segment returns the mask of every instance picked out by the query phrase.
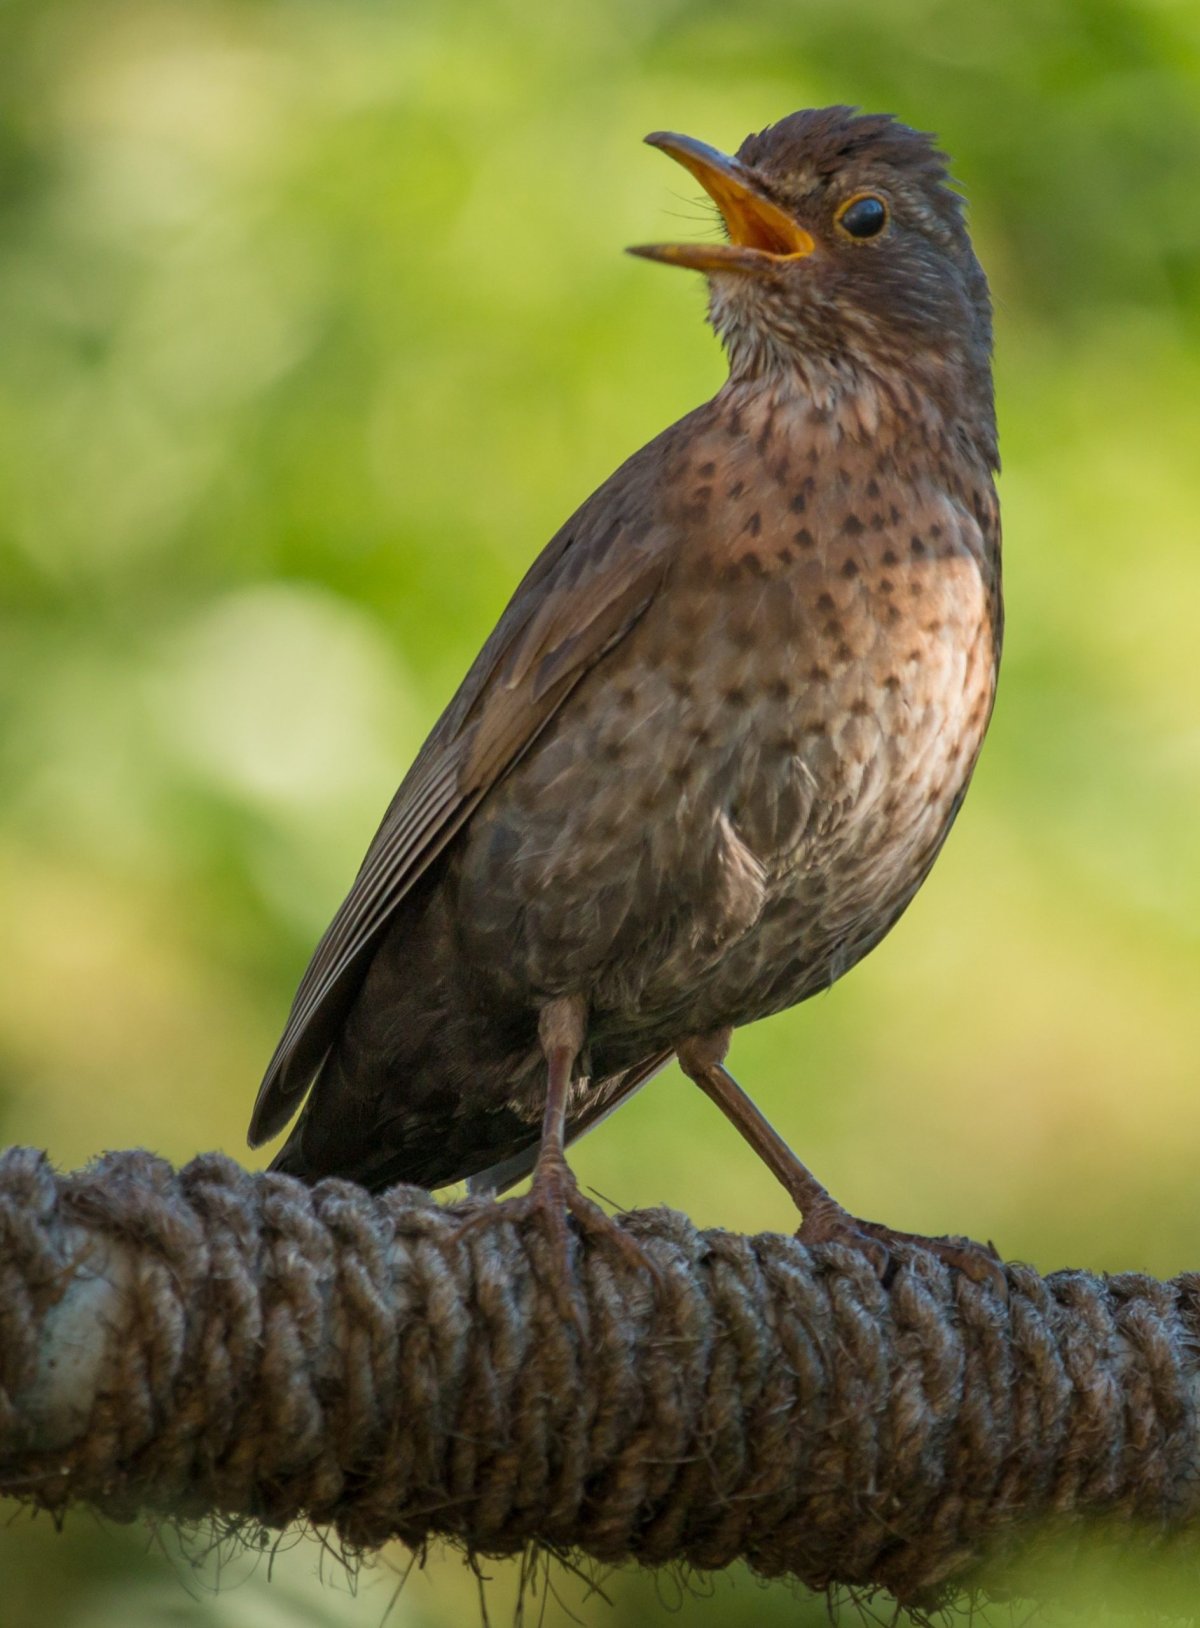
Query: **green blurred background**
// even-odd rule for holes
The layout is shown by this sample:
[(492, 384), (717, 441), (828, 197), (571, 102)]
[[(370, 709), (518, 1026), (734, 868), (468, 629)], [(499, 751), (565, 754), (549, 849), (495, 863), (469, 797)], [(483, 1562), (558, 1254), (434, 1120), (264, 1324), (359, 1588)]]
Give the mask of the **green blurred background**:
[[(144, 1143), (177, 1161), (213, 1146), (241, 1155), (250, 1101), (310, 948), (345, 889), (390, 792), (529, 561), (573, 506), (632, 449), (718, 387), (724, 371), (695, 280), (622, 256), (623, 244), (703, 229), (696, 189), (639, 138), (667, 126), (725, 145), (799, 106), (847, 100), (940, 132), (971, 199), (971, 225), (996, 293), (1010, 626), (999, 706), (968, 808), (932, 878), (892, 939), (829, 996), (739, 1036), (734, 1066), (766, 1110), (849, 1206), (910, 1229), (971, 1232), (1037, 1264), (1176, 1271), (1200, 1265), (1200, 1022), (1200, 410), (1200, 8), (1167, 0), (607, 0), (587, 7), (558, 0), (6, 1), (0, 8), (0, 857), (5, 975), (0, 981), (1, 1133), (74, 1166), (101, 1149)], [(78, 1514), (61, 1534), (21, 1516), (0, 1533), (3, 1626), (379, 1624), (396, 1582), (386, 1567), (352, 1594), (312, 1541), (292, 1545), (274, 1572), (236, 1555), (226, 1565)], [(789, 1207), (701, 1096), (670, 1073), (580, 1148), (582, 1180), (626, 1207), (670, 1202), (708, 1225), (789, 1229)], [(764, 1625), (824, 1622), (825, 1604), (733, 1574), (692, 1594), (672, 1579), (617, 1574), (607, 1605), (561, 1574), (544, 1622)], [(412, 1576), (388, 1622), (443, 1628), (479, 1620), (474, 1581), (453, 1555)], [(1160, 1567), (1136, 1585), (1148, 1612), (1200, 1594)], [(514, 1571), (491, 1566), (490, 1611), (506, 1621)], [(1126, 1620), (1096, 1582), (1087, 1621)]]

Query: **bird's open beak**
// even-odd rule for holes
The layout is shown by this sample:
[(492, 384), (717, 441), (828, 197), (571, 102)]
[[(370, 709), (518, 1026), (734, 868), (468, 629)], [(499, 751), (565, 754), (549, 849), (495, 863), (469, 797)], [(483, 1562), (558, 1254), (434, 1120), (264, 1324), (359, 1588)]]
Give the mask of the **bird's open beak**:
[(695, 175), (721, 211), (731, 242), (718, 244), (676, 243), (631, 246), (630, 253), (669, 264), (707, 271), (762, 271), (781, 262), (803, 258), (814, 252), (814, 239), (783, 210), (764, 195), (752, 171), (742, 166), (737, 160), (696, 139), (668, 132), (653, 132), (644, 140), (665, 152)]

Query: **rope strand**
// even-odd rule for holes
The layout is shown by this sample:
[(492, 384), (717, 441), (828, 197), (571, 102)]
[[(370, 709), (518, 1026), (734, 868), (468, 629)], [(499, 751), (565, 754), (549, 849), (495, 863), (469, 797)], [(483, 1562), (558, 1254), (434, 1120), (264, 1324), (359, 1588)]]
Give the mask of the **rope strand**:
[(720, 1568), (740, 1557), (765, 1576), (792, 1575), (813, 1586), (883, 1586), (904, 1603), (927, 1603), (982, 1577), (1003, 1580), (1005, 1558), (1048, 1522), (1060, 1535), (1092, 1516), (1163, 1537), (1195, 1523), (1200, 1495), (1200, 1280), (1008, 1270), (1008, 1301), (915, 1251), (887, 1289), (854, 1251), (698, 1230), (672, 1211), (632, 1214), (626, 1223), (661, 1268), (659, 1289), (602, 1239), (573, 1240), (582, 1333), (560, 1317), (550, 1276), (555, 1262), (537, 1225), (496, 1219), (456, 1238), (461, 1215), (413, 1188), (374, 1198), (347, 1182), (327, 1181), (315, 1189), (210, 1154), (177, 1171), (144, 1151), (108, 1155), (81, 1173), (58, 1175), (36, 1150), (0, 1153), (0, 1489), (55, 1511), (81, 1501), (122, 1520), (144, 1512), (245, 1517), (275, 1528), (305, 1516), (357, 1549), (444, 1536), (483, 1554), (513, 1554), (532, 1541), (610, 1561)]

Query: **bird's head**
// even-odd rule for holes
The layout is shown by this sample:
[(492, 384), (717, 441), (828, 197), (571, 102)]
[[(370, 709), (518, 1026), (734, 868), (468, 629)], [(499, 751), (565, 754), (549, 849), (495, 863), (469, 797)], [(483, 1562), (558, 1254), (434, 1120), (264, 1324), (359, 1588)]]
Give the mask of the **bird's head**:
[(991, 423), (991, 311), (987, 282), (966, 232), (962, 200), (950, 186), (946, 160), (932, 139), (886, 115), (860, 115), (845, 106), (797, 112), (745, 140), (733, 158), (687, 136), (657, 132), (646, 139), (678, 161), (700, 181), (721, 212), (727, 242), (640, 245), (630, 252), (666, 263), (703, 270), (710, 280), (710, 320), (726, 346), (734, 378), (796, 374), (811, 388), (835, 392), (870, 381), (908, 380), (935, 397), (952, 416), (970, 415), (987, 437)]

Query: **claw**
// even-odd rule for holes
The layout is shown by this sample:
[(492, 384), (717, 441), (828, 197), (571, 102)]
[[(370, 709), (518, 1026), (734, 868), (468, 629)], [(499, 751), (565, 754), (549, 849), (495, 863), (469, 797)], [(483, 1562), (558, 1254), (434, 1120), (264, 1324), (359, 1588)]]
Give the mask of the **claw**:
[(519, 1224), (531, 1219), (539, 1222), (551, 1248), (550, 1278), (560, 1315), (583, 1336), (584, 1330), (579, 1301), (579, 1284), (571, 1261), (571, 1236), (567, 1216), (573, 1217), (580, 1231), (613, 1247), (629, 1265), (650, 1275), (656, 1293), (664, 1287), (660, 1268), (627, 1230), (582, 1192), (565, 1160), (545, 1158), (538, 1165), (531, 1188), (524, 1196), (487, 1204), (463, 1220), (453, 1235), (453, 1241), (459, 1242), (470, 1232), (503, 1219)]

